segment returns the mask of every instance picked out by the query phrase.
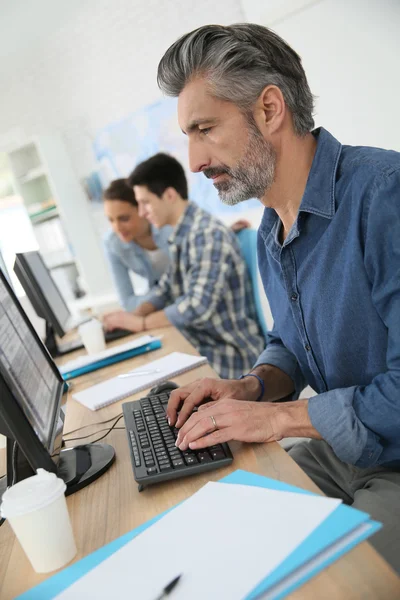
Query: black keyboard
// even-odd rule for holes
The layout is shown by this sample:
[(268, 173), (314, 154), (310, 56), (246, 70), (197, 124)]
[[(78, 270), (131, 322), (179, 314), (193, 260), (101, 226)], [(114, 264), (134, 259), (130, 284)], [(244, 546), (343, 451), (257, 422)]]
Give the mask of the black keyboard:
[(122, 406), (135, 480), (139, 483), (139, 492), (147, 485), (208, 471), (231, 464), (233, 458), (228, 444), (220, 444), (200, 450), (193, 451), (189, 449), (183, 452), (174, 445), (179, 430), (169, 426), (165, 414), (170, 392), (165, 392), (158, 395), (151, 395), (136, 401), (125, 403)]
[(105, 339), (106, 342), (109, 342), (120, 339), (127, 336), (132, 335), (133, 335), (133, 332), (128, 330), (120, 329), (115, 329), (111, 331), (104, 331)]

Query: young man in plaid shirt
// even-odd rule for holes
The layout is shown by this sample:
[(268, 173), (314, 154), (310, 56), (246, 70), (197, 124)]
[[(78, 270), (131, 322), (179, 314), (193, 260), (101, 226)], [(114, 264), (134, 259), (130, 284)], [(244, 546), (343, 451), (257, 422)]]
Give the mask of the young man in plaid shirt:
[(152, 224), (159, 228), (169, 225), (173, 228), (169, 241), (171, 261), (169, 269), (145, 298), (144, 302), (132, 313), (114, 313), (106, 317), (106, 328), (121, 327), (137, 332), (170, 325), (177, 327), (202, 355), (206, 356), (217, 373), (224, 378), (238, 378), (252, 367), (264, 346), (264, 341), (256, 316), (250, 279), (234, 233), (209, 214), (188, 200), (187, 182), (183, 168), (177, 160), (165, 154), (158, 154), (137, 166), (129, 178), (129, 184), (133, 187), (141, 216), (145, 216)]

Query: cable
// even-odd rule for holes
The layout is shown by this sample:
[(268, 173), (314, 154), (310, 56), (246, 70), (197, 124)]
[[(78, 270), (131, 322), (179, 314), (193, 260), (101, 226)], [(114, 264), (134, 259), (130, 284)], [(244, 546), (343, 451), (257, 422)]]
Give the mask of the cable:
[[(63, 438), (77, 432), (82, 430), (82, 429), (93, 426), (101, 425), (109, 422), (121, 417), (123, 413), (118, 414), (113, 417), (104, 421), (86, 425), (75, 429), (63, 434)], [(80, 438), (75, 438), (78, 439), (82, 439)], [(93, 432), (96, 433), (98, 432)], [(67, 441), (69, 440), (64, 440)]]
[[(110, 428), (101, 430), (99, 431), (106, 431), (106, 433), (100, 437), (96, 439), (91, 441), (90, 443), (95, 443), (101, 440), (105, 437), (114, 429), (115, 429), (117, 424), (123, 416), (123, 414), (121, 414), (113, 424)], [(75, 441), (88, 438), (100, 432), (96, 431), (89, 435), (75, 438), (71, 438), (67, 440), (65, 440), (66, 442)], [(120, 427), (116, 429), (125, 429), (125, 427)]]
[[(91, 437), (104, 431), (108, 431), (107, 432), (111, 431), (114, 427), (110, 428), (104, 428), (91, 433), (87, 435), (73, 438), (69, 438), (68, 440), (65, 440), (65, 442), (69, 442), (74, 441), (86, 439)], [(125, 427), (115, 427), (115, 429), (125, 429)]]
[(17, 463), (18, 449), (18, 445), (16, 441), (15, 440), (13, 444), (12, 455), (12, 481), (11, 486), (12, 486), (16, 483), (17, 477)]

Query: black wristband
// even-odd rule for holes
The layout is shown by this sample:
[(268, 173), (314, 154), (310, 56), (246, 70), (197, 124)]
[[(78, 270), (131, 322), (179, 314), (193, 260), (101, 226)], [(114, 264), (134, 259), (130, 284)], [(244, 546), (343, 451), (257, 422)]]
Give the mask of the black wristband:
[(257, 375), (253, 373), (249, 373), (241, 376), (240, 379), (251, 376), (257, 378), (261, 386), (261, 392), (259, 396), (257, 397), (256, 402), (258, 402), (263, 398), (265, 391), (265, 385), (263, 380)]

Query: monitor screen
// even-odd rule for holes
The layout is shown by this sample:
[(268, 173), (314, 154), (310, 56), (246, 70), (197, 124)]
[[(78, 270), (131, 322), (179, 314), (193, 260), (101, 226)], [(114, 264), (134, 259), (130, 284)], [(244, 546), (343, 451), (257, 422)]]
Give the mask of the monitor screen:
[(4, 282), (0, 277), (0, 371), (12, 391), (14, 397), (45, 448), (51, 453), (55, 435), (55, 425), (58, 415), (63, 388), (63, 382), (43, 345), (30, 327), (16, 299), (9, 290)]
[(64, 335), (67, 329), (67, 323), (71, 316), (69, 309), (42, 258), (39, 252), (29, 252), (25, 253), (17, 254), (16, 261), (14, 269), (27, 295), (39, 316), (43, 318), (51, 324), (60, 336)]

